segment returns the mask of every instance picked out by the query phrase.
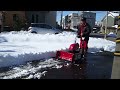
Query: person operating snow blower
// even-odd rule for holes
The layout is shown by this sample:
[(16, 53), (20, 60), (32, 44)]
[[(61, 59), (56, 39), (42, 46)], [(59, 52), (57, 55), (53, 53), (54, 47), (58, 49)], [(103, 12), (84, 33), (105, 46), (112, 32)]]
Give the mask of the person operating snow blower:
[[(70, 45), (68, 51), (62, 50), (58, 50), (56, 53), (56, 58), (55, 56), (56, 60), (65, 60), (69, 61), (73, 63), (77, 63), (81, 62), (82, 59), (82, 61), (85, 60), (86, 54), (88, 47), (87, 43), (88, 45), (89, 35), (91, 31), (90, 25), (86, 22), (86, 18), (82, 18), (81, 20), (82, 22), (78, 27), (78, 33), (75, 38), (75, 42)], [(80, 44), (76, 42), (77, 38), (77, 36), (80, 37)]]
[(77, 27), (78, 31), (77, 32), (77, 37), (80, 38), (80, 46), (82, 43), (81, 44), (82, 40), (81, 38), (84, 37), (84, 44), (85, 42), (84, 47), (85, 48), (83, 52), (84, 53), (84, 57), (86, 57), (86, 54), (88, 49), (88, 45), (89, 37), (91, 32), (91, 28), (89, 24), (86, 22), (86, 18), (84, 17), (81, 18), (81, 22)]

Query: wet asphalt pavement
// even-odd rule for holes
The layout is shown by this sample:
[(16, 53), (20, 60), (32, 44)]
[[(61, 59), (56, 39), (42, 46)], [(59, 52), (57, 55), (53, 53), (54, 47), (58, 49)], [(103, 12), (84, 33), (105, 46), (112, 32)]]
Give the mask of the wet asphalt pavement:
[(88, 53), (87, 59), (80, 63), (82, 64), (78, 65), (80, 66), (71, 64), (67, 66), (63, 66), (62, 68), (56, 69), (57, 68), (48, 69), (46, 74), (44, 74), (46, 75), (40, 78), (43, 79), (110, 79), (111, 77), (112, 68), (113, 60), (114, 57), (112, 53), (108, 52), (104, 52), (102, 53), (98, 53), (96, 54)]
[[(1, 79), (7, 76), (9, 80), (10, 79), (26, 79), (30, 76), (32, 75), (35, 76), (29, 79), (110, 79), (111, 77), (112, 67), (113, 61), (113, 57), (114, 59), (113, 53), (107, 52), (100, 52), (102, 53), (97, 53), (91, 54), (93, 53), (88, 53), (86, 60), (84, 60), (78, 64), (72, 64), (69, 62), (64, 61), (60, 60), (59, 61), (55, 60), (52, 60), (55, 58), (51, 58), (51, 61), (46, 60), (40, 61), (42, 60), (38, 61), (29, 62), (23, 65), (18, 66), (14, 66), (10, 67), (0, 68), (0, 77)], [(57, 65), (56, 61), (59, 62), (60, 62), (58, 66), (63, 66), (59, 68), (55, 67), (55, 68), (53, 67)], [(46, 72), (45, 74), (41, 74), (42, 72)], [(47, 65), (49, 66), (46, 66)], [(41, 68), (42, 67), (44, 68)], [(37, 75), (39, 76), (36, 76)]]
[[(46, 71), (45, 75), (40, 75), (40, 79), (110, 79), (111, 77), (112, 67), (113, 61), (113, 57), (114, 59), (113, 53), (107, 52), (103, 52), (99, 53), (88, 53), (86, 60), (84, 60), (78, 64), (73, 64), (63, 61), (59, 60), (60, 64), (59, 62), (59, 65), (63, 67), (59, 68), (52, 68), (53, 65), (54, 66), (58, 63), (54, 63), (53, 61), (55, 61), (51, 57), (52, 61), (51, 63), (54, 64), (51, 66), (49, 68), (49, 66), (45, 68), (39, 68), (39, 66), (50, 65), (50, 61), (49, 63), (45, 60), (47, 63), (43, 62), (45, 61), (37, 61), (29, 62), (26, 64), (18, 66), (10, 67), (1, 68), (0, 71), (0, 77), (2, 80), (2, 77), (8, 76), (13, 77), (10, 79), (22, 79), (27, 78), (31, 75), (34, 75), (43, 72), (41, 71)], [(34, 77), (30, 79), (39, 79)], [(16, 70), (14, 70), (14, 68), (19, 68)], [(25, 73), (25, 71), (26, 71), (28, 72)], [(21, 72), (21, 75), (18, 74), (20, 74)], [(57, 61), (57, 62), (59, 61), (55, 60)], [(22, 73), (23, 71), (24, 73)], [(31, 71), (32, 70), (34, 71)]]
[[(72, 64), (68, 66), (65, 66), (59, 69), (49, 69), (45, 76), (44, 76), (40, 79), (109, 79), (111, 78), (112, 66), (114, 57), (113, 53), (107, 52), (101, 52), (103, 53), (99, 53), (91, 54), (93, 53), (88, 53), (86, 60), (84, 62), (80, 62), (82, 63), (78, 66), (76, 65), (72, 65)], [(103, 38), (104, 38), (104, 35), (95, 33), (91, 33), (90, 37)], [(115, 38), (107, 37), (107, 40), (115, 41)]]

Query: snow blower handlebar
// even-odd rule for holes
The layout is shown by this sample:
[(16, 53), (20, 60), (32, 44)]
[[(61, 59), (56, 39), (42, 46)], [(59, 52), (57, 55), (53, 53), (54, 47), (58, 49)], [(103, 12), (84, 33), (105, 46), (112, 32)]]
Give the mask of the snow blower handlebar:
[(80, 40), (82, 41), (86, 38), (80, 35), (76, 35), (75, 40), (75, 44), (77, 39), (78, 38), (82, 39)]
[(74, 43), (75, 42), (76, 44), (77, 38), (78, 36), (76, 34), (75, 39)]

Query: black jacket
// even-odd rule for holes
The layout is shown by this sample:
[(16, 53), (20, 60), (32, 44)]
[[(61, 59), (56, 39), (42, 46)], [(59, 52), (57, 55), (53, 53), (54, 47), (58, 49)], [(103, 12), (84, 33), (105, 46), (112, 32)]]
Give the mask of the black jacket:
[[(87, 23), (86, 23), (84, 32), (83, 33), (83, 37), (86, 37), (84, 38), (89, 39), (89, 36), (91, 32), (91, 28), (89, 24)], [(77, 33), (79, 37), (80, 29), (80, 25), (77, 26), (78, 31), (77, 32)]]

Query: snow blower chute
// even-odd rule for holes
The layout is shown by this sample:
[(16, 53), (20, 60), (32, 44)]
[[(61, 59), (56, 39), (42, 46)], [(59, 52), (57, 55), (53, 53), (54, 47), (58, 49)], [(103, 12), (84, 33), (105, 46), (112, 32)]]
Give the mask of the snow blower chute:
[[(86, 41), (84, 41), (84, 37), (80, 37), (80, 46), (77, 42), (76, 44), (77, 37), (76, 35), (75, 39), (75, 43), (71, 44), (68, 51), (64, 51), (60, 50), (62, 51), (57, 51), (56, 55), (56, 59), (60, 59), (69, 61), (74, 62), (77, 60), (80, 60), (82, 57), (83, 59), (83, 57), (85, 53), (84, 54), (84, 49), (86, 49), (87, 45)], [(79, 49), (79, 47), (80, 47), (80, 48)]]

